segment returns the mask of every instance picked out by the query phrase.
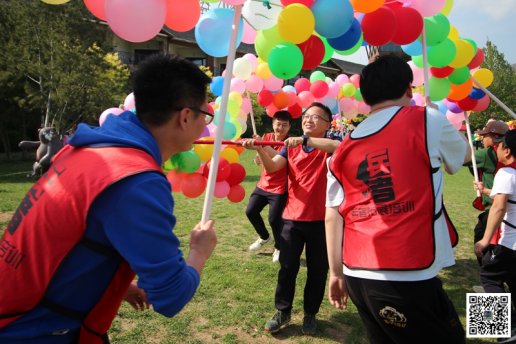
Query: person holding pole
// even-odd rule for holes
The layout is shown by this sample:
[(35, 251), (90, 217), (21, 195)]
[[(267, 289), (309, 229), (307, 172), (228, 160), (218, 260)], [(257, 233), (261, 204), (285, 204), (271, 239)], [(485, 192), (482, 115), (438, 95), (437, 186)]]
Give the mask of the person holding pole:
[(371, 113), (342, 143), (331, 158), (326, 206), (326, 235), (330, 273), (329, 282), (329, 301), (338, 309), (345, 309), (349, 295), (357, 308), (371, 343), (414, 343), (422, 341), (422, 332), (426, 343), (465, 343), (464, 331), (453, 305), (444, 291), (437, 275), (441, 269), (454, 264), (453, 247), (456, 243), (456, 232), (449, 225), (442, 199), (443, 187), (442, 163), (447, 173), (456, 173), (470, 157), (470, 149), (466, 141), (439, 111), (429, 107), (410, 106), (413, 76), (409, 65), (398, 56), (382, 56), (362, 69), (360, 87), (364, 100), (371, 108)]
[(138, 295), (131, 284), (136, 273), (138, 287), (143, 290), (154, 311), (168, 317), (174, 316), (191, 300), (199, 284), (201, 271), (217, 244), (212, 220), (196, 225), (190, 235), (190, 247), (188, 257), (183, 256), (178, 238), (173, 231), (176, 224), (171, 186), (160, 167), (173, 155), (189, 149), (214, 117), (208, 110), (206, 89), (211, 80), (195, 64), (181, 57), (170, 55), (153, 55), (142, 62), (134, 73), (133, 86), (136, 103), (136, 114), (127, 111), (117, 116), (109, 115), (101, 128), (80, 124), (69, 145), (58, 153), (48, 171), (28, 192), (6, 229), (0, 245), (0, 343), (108, 343), (107, 332), (127, 291), (131, 286), (130, 304), (139, 308), (147, 303), (138, 303)]
[[(286, 174), (286, 168), (270, 173), (262, 166), (261, 175), (256, 187), (250, 196), (246, 211), (247, 216), (259, 237), (254, 243), (249, 246), (250, 251), (258, 251), (262, 246), (270, 241), (270, 235), (260, 214), (265, 206), (269, 205), (268, 221), (272, 231), (274, 240), (274, 249), (272, 261), (279, 262), (280, 246), (280, 235), (283, 224), (282, 217), (283, 210), (286, 202), (286, 187), (287, 183)], [(277, 111), (274, 115), (272, 121), (273, 132), (265, 134), (262, 139), (265, 141), (282, 141), (286, 139), (291, 126), (291, 114), (287, 111)], [(272, 158), (276, 154), (284, 147), (280, 146), (269, 147), (268, 152)], [(254, 161), (261, 166), (261, 161), (258, 154)]]
[(304, 292), (304, 314), (302, 330), (304, 334), (313, 335), (317, 330), (316, 316), (324, 296), (328, 267), (324, 223), (324, 206), (327, 168), (326, 160), (341, 142), (325, 138), (325, 134), (331, 124), (332, 114), (328, 107), (320, 103), (312, 103), (302, 114), (302, 127), (304, 134), (300, 137), (291, 137), (284, 140), (285, 148), (272, 158), (262, 146), (256, 146), (253, 139), (243, 141), (243, 147), (256, 150), (265, 169), (270, 173), (287, 167), (287, 201), (283, 215), (283, 226), (280, 242), (280, 267), (275, 295), (276, 314), (265, 323), (265, 330), (275, 334), (290, 322), (297, 276), (300, 266), (300, 258), (304, 248), (306, 254), (307, 276)]

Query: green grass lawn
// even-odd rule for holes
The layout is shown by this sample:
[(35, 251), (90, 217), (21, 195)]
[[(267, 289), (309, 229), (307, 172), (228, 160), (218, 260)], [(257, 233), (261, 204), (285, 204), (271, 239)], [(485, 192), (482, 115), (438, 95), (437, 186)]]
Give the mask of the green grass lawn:
[[(248, 197), (258, 180), (260, 169), (252, 163), (253, 152), (243, 151), (240, 162), (246, 167), (247, 177), (242, 184), (246, 190), (247, 196), (242, 203), (232, 203), (225, 199), (215, 199), (211, 213), (214, 220), (218, 237), (218, 244), (203, 273), (201, 284), (194, 299), (174, 318), (166, 318), (152, 311), (136, 312), (124, 303), (109, 333), (113, 343), (282, 343), (367, 343), (366, 334), (354, 306), (350, 304), (347, 311), (338, 311), (331, 307), (325, 297), (318, 316), (319, 332), (314, 338), (301, 335), (301, 326), (303, 314), (302, 297), (306, 273), (303, 259), (299, 275), (291, 325), (279, 334), (272, 336), (262, 330), (264, 323), (274, 312), (274, 293), (279, 265), (272, 262), (273, 245), (268, 245), (258, 253), (249, 253), (246, 248), (257, 238), (244, 213)], [(460, 241), (456, 251), (457, 265), (440, 273), (445, 287), (457, 310), (464, 325), (465, 321), (466, 292), (473, 292), (472, 285), (479, 285), (478, 268), (473, 252), (472, 235), (478, 212), (470, 205), (475, 196), (472, 187), (472, 178), (465, 167), (457, 175), (445, 177), (445, 201), (448, 212), (459, 232)], [(31, 162), (1, 162), (0, 167), (0, 225), (4, 229), (21, 199), (32, 183), (25, 176), (31, 169)], [(175, 230), (181, 241), (184, 251), (188, 249), (189, 232), (201, 218), (204, 196), (196, 199), (189, 199), (179, 194), (174, 194), (176, 205), (175, 213), (178, 220)], [(468, 343), (484, 343), (489, 341), (468, 340)]]

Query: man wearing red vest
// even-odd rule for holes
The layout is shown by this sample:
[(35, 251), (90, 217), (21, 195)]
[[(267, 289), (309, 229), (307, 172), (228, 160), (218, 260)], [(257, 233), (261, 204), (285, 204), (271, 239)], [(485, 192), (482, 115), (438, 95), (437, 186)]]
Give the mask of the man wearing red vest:
[(437, 275), (441, 269), (454, 264), (453, 247), (456, 243), (456, 233), (447, 219), (442, 200), (443, 178), (440, 168), (442, 162), (447, 172), (454, 173), (469, 159), (470, 151), (465, 139), (452, 127), (443, 114), (429, 107), (410, 106), (412, 95), (411, 84), (413, 77), (410, 67), (402, 59), (392, 56), (382, 56), (364, 68), (361, 74), (360, 87), (365, 102), (371, 106), (371, 113), (342, 143), (331, 158), (326, 206), (326, 232), (330, 272), (329, 287), (329, 300), (337, 308), (345, 308), (348, 294), (356, 306), (372, 343), (464, 343), (464, 332), (454, 307), (444, 291)]
[[(212, 221), (197, 225), (191, 232), (189, 256), (185, 259), (179, 247), (179, 240), (173, 232), (176, 222), (170, 184), (162, 172), (161, 165), (173, 155), (191, 148), (213, 117), (207, 110), (206, 90), (210, 80), (197, 66), (183, 58), (167, 55), (154, 55), (140, 64), (133, 77), (136, 112), (127, 111), (117, 116), (109, 115), (101, 128), (80, 124), (69, 144), (57, 154), (48, 172), (33, 185), (17, 209), (0, 242), (0, 339), (1, 343), (80, 343), (95, 344), (108, 342), (107, 332), (134, 277), (138, 275), (138, 287), (144, 290), (148, 301), (158, 313), (171, 317), (178, 313), (193, 296), (199, 284), (200, 272), (217, 244)], [(146, 303), (137, 299), (138, 293), (131, 293), (131, 304), (141, 307)]]
[(274, 334), (290, 322), (297, 276), (300, 266), (300, 257), (304, 248), (306, 253), (307, 277), (304, 292), (304, 317), (302, 330), (304, 334), (313, 335), (316, 331), (316, 314), (324, 297), (328, 266), (326, 251), (324, 220), (324, 206), (327, 168), (326, 160), (341, 142), (325, 138), (325, 133), (329, 128), (332, 118), (331, 111), (322, 103), (313, 103), (307, 108), (302, 116), (302, 128), (304, 133), (302, 137), (291, 137), (286, 140), (284, 149), (272, 158), (263, 147), (253, 145), (254, 140), (248, 140), (243, 143), (244, 147), (257, 150), (264, 167), (269, 173), (287, 167), (287, 203), (283, 212), (283, 226), (280, 242), (280, 267), (275, 295), (275, 304), (277, 311), (265, 326), (265, 330)]

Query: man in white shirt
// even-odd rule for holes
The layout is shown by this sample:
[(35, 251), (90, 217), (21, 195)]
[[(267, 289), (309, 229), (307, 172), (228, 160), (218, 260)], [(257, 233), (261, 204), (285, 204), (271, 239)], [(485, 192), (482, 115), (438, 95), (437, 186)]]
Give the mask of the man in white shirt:
[(365, 102), (371, 106), (371, 114), (344, 140), (331, 159), (327, 187), (326, 234), (330, 272), (329, 287), (329, 302), (337, 308), (345, 308), (349, 295), (356, 306), (366, 329), (371, 343), (464, 343), (464, 332), (453, 305), (447, 296), (437, 275), (441, 269), (454, 264), (453, 247), (456, 242), (456, 233), (448, 224), (442, 200), (443, 186), (442, 163), (447, 173), (455, 173), (470, 158), (470, 150), (463, 136), (454, 129), (443, 114), (429, 107), (410, 107), (412, 74), (410, 67), (402, 59), (392, 56), (382, 56), (364, 68), (361, 75), (360, 88)]

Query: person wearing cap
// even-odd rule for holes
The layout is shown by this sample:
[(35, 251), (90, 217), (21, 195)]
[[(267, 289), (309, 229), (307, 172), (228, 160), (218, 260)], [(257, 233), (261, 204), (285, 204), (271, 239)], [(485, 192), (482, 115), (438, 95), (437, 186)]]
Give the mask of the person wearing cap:
[[(509, 129), (508, 125), (504, 121), (490, 119), (487, 123), (484, 129), (475, 132), (481, 136), (484, 148), (475, 151), (475, 158), (480, 182), (473, 181), (474, 190), (480, 190), (481, 197), (476, 199), (473, 203), (473, 207), (484, 211), (478, 215), (478, 221), (474, 229), (474, 242), (478, 241), (483, 237), (487, 222), (487, 218), (492, 201), (489, 197), (493, 183), (494, 175), (497, 170), (498, 162), (496, 151), (496, 145), (502, 140), (503, 136)], [(472, 166), (469, 162), (467, 165), (472, 173)], [(481, 263), (480, 258), (477, 262)]]
[[(489, 293), (505, 293), (504, 282), (509, 286), (513, 305), (516, 306), (516, 205), (516, 130), (510, 130), (505, 134), (497, 148), (496, 152), (498, 161), (504, 165), (496, 173), (490, 195), (493, 201), (490, 209), (485, 232), (481, 240), (475, 243), (474, 249), (476, 256), (482, 258), (482, 264), (480, 270), (480, 279), (485, 291)], [(500, 236), (495, 244), (490, 244), (500, 226)], [(509, 343), (516, 341), (515, 327), (511, 338), (502, 342)]]

